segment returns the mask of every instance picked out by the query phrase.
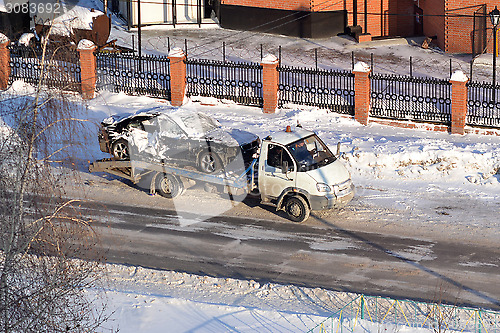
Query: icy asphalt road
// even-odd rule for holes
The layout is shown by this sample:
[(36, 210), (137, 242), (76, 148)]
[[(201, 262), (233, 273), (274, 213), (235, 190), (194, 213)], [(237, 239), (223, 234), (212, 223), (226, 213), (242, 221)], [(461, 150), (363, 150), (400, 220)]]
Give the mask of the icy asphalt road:
[[(178, 213), (167, 205), (160, 209), (116, 203), (109, 196), (107, 204), (86, 204), (83, 213), (94, 220), (94, 227), (101, 231), (102, 245), (109, 262), (136, 265), (151, 268), (171, 270), (221, 277), (229, 277), (326, 288), (334, 290), (358, 292), (367, 294), (478, 306), (500, 310), (500, 290), (499, 286), (500, 248), (481, 244), (468, 244), (453, 238), (438, 241), (420, 237), (391, 235), (374, 232), (367, 232), (346, 226), (343, 220), (353, 218), (341, 212), (314, 216), (304, 224), (294, 224), (252, 198), (248, 198), (230, 213), (205, 219), (197, 213)], [(157, 200), (170, 202), (164, 198), (150, 197), (152, 205)], [(185, 199), (196, 202), (196, 198), (188, 193)], [(133, 200), (135, 194), (129, 191), (126, 200)], [(372, 211), (363, 215), (384, 213)], [(252, 210), (255, 214), (249, 215), (248, 210)]]

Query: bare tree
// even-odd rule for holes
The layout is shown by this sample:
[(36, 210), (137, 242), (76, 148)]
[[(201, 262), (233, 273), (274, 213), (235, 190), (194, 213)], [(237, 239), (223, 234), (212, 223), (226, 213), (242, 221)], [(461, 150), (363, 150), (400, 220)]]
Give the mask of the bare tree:
[(41, 60), (27, 59), (25, 61), (39, 61), (40, 73), (38, 84), (31, 93), (22, 95), (3, 93), (0, 97), (0, 331), (7, 332), (92, 332), (105, 321), (104, 305), (87, 292), (99, 287), (103, 261), (95, 250), (98, 239), (90, 222), (81, 215), (78, 200), (65, 199), (63, 183), (75, 182), (77, 161), (75, 154), (85, 139), (81, 135), (85, 121), (76, 117), (74, 111), (85, 107), (78, 100), (77, 96), (45, 87), (44, 82), (47, 78), (46, 64), (51, 60), (62, 61), (61, 48), (57, 47), (49, 49), (44, 43)]

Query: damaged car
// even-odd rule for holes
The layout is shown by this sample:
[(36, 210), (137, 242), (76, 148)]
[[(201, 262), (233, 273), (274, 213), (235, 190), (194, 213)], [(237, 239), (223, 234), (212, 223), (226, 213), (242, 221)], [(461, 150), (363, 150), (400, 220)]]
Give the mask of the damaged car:
[(117, 160), (127, 160), (131, 159), (148, 160), (173, 164), (181, 166), (193, 166), (205, 173), (214, 173), (237, 161), (242, 161), (245, 167), (250, 164), (260, 145), (260, 139), (254, 134), (242, 130), (224, 127), (216, 120), (206, 114), (199, 112), (162, 107), (157, 107), (136, 112), (132, 114), (119, 114), (110, 116), (102, 121), (98, 137), (101, 151), (109, 153)]

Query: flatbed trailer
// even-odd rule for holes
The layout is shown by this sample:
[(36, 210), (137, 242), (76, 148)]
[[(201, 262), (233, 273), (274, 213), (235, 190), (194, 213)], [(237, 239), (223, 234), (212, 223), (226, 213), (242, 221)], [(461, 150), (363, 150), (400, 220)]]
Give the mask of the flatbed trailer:
[(136, 184), (146, 176), (152, 175), (149, 187), (152, 194), (156, 193), (158, 188), (160, 193), (164, 196), (169, 197), (174, 197), (181, 194), (186, 187), (187, 180), (213, 185), (223, 189), (223, 191), (232, 194), (240, 194), (243, 192), (249, 192), (256, 188), (255, 166), (258, 159), (254, 159), (245, 171), (238, 175), (233, 172), (228, 172), (224, 170), (213, 174), (208, 174), (198, 171), (172, 165), (162, 162), (154, 162), (122, 160), (116, 160), (112, 158), (107, 158), (92, 162), (89, 166), (89, 172), (104, 172), (118, 176), (129, 180)]
[(284, 132), (277, 132), (263, 139), (257, 158), (253, 160), (246, 170), (239, 174), (224, 169), (217, 173), (209, 174), (172, 165), (162, 162), (131, 161), (104, 159), (92, 163), (89, 168), (90, 172), (105, 172), (125, 178), (137, 183), (147, 175), (151, 175), (150, 191), (171, 198), (179, 195), (193, 182), (204, 182), (206, 190), (228, 193), (231, 199), (236, 195), (250, 193), (259, 194), (262, 203), (273, 205), (277, 210), (284, 210), (292, 221), (301, 222), (307, 220), (311, 211), (341, 208), (353, 198), (355, 191), (349, 172), (339, 160), (340, 148), (338, 144), (336, 157), (315, 133), (298, 127), (292, 131), (289, 125)]

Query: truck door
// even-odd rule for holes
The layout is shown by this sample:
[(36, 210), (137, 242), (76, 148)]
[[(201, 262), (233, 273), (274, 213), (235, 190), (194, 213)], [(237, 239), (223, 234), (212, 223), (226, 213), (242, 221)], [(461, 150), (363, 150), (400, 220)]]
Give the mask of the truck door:
[[(264, 154), (267, 156), (261, 156), (259, 164), (259, 187), (263, 198), (277, 198), (285, 188), (291, 187), (295, 187), (295, 184), (297, 168), (287, 149), (281, 145), (268, 143)], [(282, 168), (285, 163), (288, 164), (288, 168), (287, 172), (283, 172)]]

